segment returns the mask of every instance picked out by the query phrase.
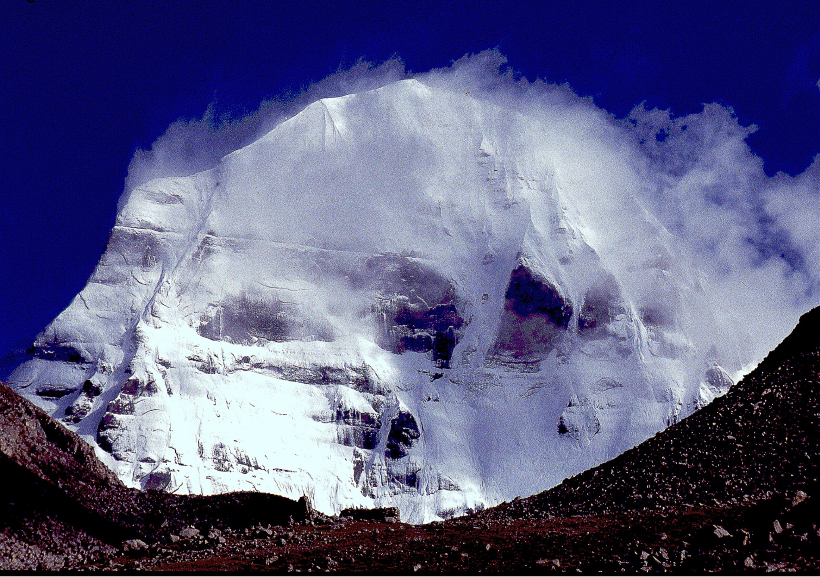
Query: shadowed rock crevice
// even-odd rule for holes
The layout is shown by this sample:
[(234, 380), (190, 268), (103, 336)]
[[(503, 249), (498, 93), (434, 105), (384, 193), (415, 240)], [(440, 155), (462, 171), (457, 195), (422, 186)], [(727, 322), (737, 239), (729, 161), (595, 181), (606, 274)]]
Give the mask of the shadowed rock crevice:
[(86, 380), (83, 384), (82, 389), (78, 397), (66, 408), (64, 421), (71, 423), (76, 423), (80, 421), (88, 415), (93, 407), (94, 400), (102, 393), (102, 385), (96, 384), (90, 380)]
[(607, 328), (618, 316), (627, 312), (623, 297), (615, 279), (611, 274), (608, 274), (591, 286), (586, 292), (581, 310), (578, 317), (578, 329), (580, 334), (589, 337), (602, 337), (610, 334)]
[(379, 430), (381, 426), (381, 418), (377, 412), (364, 412), (348, 407), (340, 406), (336, 408), (335, 420), (337, 427), (337, 441), (344, 446), (352, 446), (368, 450), (374, 449), (378, 442)]
[(400, 354), (406, 351), (429, 353), (437, 367), (449, 368), (453, 350), (458, 342), (465, 323), (458, 309), (456, 290), (452, 283), (430, 267), (416, 259), (393, 255), (379, 255), (368, 260), (363, 271), (354, 276), (356, 284), (376, 288), (383, 297), (372, 308), (381, 329), (379, 344), (387, 350)]
[(227, 298), (222, 302), (209, 307), (208, 312), (202, 316), (196, 329), (200, 336), (216, 341), (224, 341), (238, 344), (263, 346), (266, 342), (282, 342), (294, 340), (309, 340), (331, 342), (334, 338), (333, 329), (327, 323), (314, 323), (299, 314), (296, 307), (272, 295), (242, 293)]
[[(391, 422), (390, 430), (388, 434), (386, 449), (385, 454), (389, 459), (398, 459), (407, 455), (408, 451), (412, 446), (414, 441), (420, 437), (420, 432), (416, 421), (412, 414), (401, 410), (396, 417)], [(415, 476), (411, 484), (415, 485)]]
[(516, 358), (548, 353), (567, 330), (573, 314), (573, 307), (557, 288), (522, 264), (513, 270), (505, 295), (505, 304), (496, 340), (490, 355), (511, 355)]
[(544, 316), (555, 325), (562, 328), (566, 328), (571, 318), (573, 310), (571, 305), (562, 296), (557, 289), (545, 280), (540, 278), (524, 265), (520, 265), (512, 272), (508, 287), (505, 293), (505, 309), (513, 312), (520, 317), (529, 317), (533, 315), (539, 315)]
[(79, 349), (67, 343), (48, 342), (46, 343), (39, 343), (28, 349), (27, 354), (31, 357), (45, 360), (58, 361), (75, 364), (87, 364), (91, 361), (87, 360)]

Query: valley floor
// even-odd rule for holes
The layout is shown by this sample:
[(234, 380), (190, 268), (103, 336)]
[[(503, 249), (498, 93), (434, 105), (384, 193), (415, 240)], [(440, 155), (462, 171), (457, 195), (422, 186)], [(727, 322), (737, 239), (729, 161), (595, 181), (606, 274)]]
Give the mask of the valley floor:
[(602, 573), (609, 574), (665, 573), (696, 574), (717, 572), (733, 574), (779, 572), (820, 573), (820, 517), (814, 500), (803, 493), (790, 499), (777, 495), (756, 504), (735, 506), (534, 519), (513, 518), (503, 506), (491, 515), (482, 514), (421, 526), (385, 522), (321, 517), (284, 527), (259, 526), (244, 530), (213, 531), (204, 525), (180, 538), (176, 535), (139, 549), (108, 555), (78, 569), (126, 571), (281, 573), (368, 573), (375, 574), (442, 573)]

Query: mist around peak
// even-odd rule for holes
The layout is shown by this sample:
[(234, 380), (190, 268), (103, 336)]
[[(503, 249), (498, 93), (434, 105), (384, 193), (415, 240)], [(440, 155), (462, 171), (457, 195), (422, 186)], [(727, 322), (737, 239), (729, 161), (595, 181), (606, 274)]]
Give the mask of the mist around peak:
[[(615, 215), (624, 210), (624, 199), (633, 199), (674, 236), (677, 248), (683, 251), (707, 279), (713, 302), (739, 329), (752, 335), (753, 358), (760, 358), (783, 337), (801, 314), (818, 303), (820, 292), (820, 259), (817, 227), (820, 217), (820, 161), (816, 160), (802, 174), (766, 176), (762, 160), (751, 151), (746, 140), (757, 128), (741, 125), (730, 106), (706, 102), (699, 113), (676, 117), (670, 111), (637, 107), (621, 119), (596, 106), (591, 99), (578, 96), (567, 86), (526, 79), (509, 67), (503, 54), (489, 50), (460, 58), (449, 67), (424, 72), (407, 70), (398, 56), (377, 65), (361, 61), (349, 69), (339, 71), (291, 96), (262, 102), (257, 110), (241, 118), (216, 118), (211, 107), (201, 119), (179, 120), (147, 150), (138, 150), (131, 161), (121, 207), (135, 186), (155, 178), (193, 174), (214, 167), (223, 156), (254, 142), (316, 101), (369, 91), (411, 78), (434, 90), (457, 95), (527, 117), (552, 128), (552, 149), (565, 151), (565, 160), (585, 170), (590, 203), (610, 206)], [(409, 177), (417, 171), (418, 151), (400, 150), (384, 161), (385, 147), (377, 146), (356, 153), (372, 155), (372, 166), (389, 167), (389, 174)], [(589, 172), (586, 166), (603, 157), (609, 157), (612, 171)], [(623, 227), (622, 236), (634, 234), (632, 219), (623, 218), (610, 224)], [(395, 144), (402, 135), (384, 134), (382, 142)], [(327, 174), (314, 185), (333, 184), (333, 174)], [(362, 208), (367, 198), (351, 200), (351, 209)]]

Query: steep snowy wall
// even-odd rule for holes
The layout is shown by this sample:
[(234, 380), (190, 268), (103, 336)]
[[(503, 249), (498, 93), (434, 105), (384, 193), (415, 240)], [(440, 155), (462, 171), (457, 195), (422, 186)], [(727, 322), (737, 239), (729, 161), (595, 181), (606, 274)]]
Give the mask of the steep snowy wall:
[(156, 180), (135, 189), (124, 201), (101, 260), (87, 286), (35, 342), (32, 357), (9, 378), (16, 389), (85, 436), (127, 485), (185, 493), (259, 490), (296, 498), (306, 494), (320, 511), (333, 512), (343, 507), (397, 505), (404, 520), (425, 523), (542, 490), (624, 451), (724, 392), (749, 358), (743, 339), (713, 308), (710, 290), (675, 239), (640, 202), (643, 183), (629, 149), (602, 145), (597, 135), (617, 129), (598, 114), (556, 116), (550, 123), (414, 80), (404, 80), (373, 91), (314, 103), (254, 143), (225, 157), (215, 169), (189, 177)]

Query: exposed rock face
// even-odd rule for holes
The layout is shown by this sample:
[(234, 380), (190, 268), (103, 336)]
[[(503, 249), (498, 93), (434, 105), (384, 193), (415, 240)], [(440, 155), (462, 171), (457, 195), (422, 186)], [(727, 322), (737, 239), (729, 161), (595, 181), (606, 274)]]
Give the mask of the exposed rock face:
[[(216, 168), (190, 177), (156, 180), (126, 194), (105, 250), (87, 286), (37, 340), (28, 359), (9, 377), (14, 388), (105, 451), (102, 457), (127, 486), (191, 494), (261, 491), (296, 499), (307, 494), (317, 509), (329, 514), (351, 507), (398, 506), (403, 519), (420, 522), (466, 513), (519, 494), (532, 494), (620, 453), (722, 394), (747, 359), (741, 334), (711, 306), (707, 286), (668, 231), (635, 199), (644, 182), (623, 153), (577, 141), (579, 117), (557, 113), (554, 125), (413, 80), (358, 95), (316, 102), (253, 144), (224, 158)], [(595, 115), (583, 120), (591, 131), (615, 129)], [(595, 200), (592, 192), (617, 198), (617, 210)]]
[(559, 418), (557, 429), (560, 435), (577, 440), (584, 440), (588, 441), (601, 431), (601, 424), (597, 417), (596, 410), (589, 398), (580, 399), (573, 397)]
[(357, 280), (360, 285), (367, 283), (379, 292), (379, 305), (373, 308), (381, 320), (382, 333), (380, 343), (384, 348), (398, 354), (408, 351), (426, 353), (430, 352), (432, 360), (439, 368), (449, 368), (449, 362), (464, 323), (456, 303), (456, 289), (451, 282), (428, 265), (417, 260), (388, 255), (384, 257), (374, 257), (365, 262), (365, 271), (359, 275)]
[(566, 332), (573, 314), (572, 305), (546, 280), (535, 275), (525, 265), (519, 265), (513, 270), (505, 295), (505, 304), (495, 348), (510, 353), (516, 357), (537, 354), (545, 355), (552, 351), (557, 343)]
[(268, 302), (261, 299), (254, 299), (245, 293), (235, 297), (230, 297), (223, 303), (212, 308), (201, 319), (197, 331), (200, 335), (211, 340), (251, 345), (255, 343), (269, 341), (280, 342), (290, 340), (298, 340), (299, 335), (298, 328), (293, 326), (293, 313), (289, 314), (280, 300), (273, 299)]
[[(420, 437), (419, 429), (415, 419), (410, 413), (401, 411), (396, 417), (391, 420), (391, 425), (388, 434), (385, 455), (392, 459), (398, 459), (407, 455), (408, 451), (412, 446), (414, 441)], [(408, 485), (414, 486), (415, 482), (407, 482)]]

